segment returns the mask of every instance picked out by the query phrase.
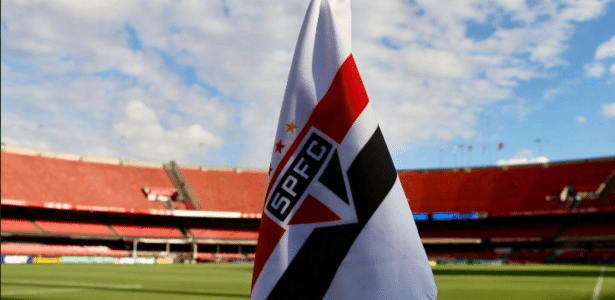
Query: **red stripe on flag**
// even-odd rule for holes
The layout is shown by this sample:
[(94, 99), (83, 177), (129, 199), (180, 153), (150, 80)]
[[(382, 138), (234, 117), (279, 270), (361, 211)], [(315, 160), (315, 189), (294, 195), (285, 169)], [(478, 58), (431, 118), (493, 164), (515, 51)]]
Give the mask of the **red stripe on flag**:
[(341, 67), (334, 79), (329, 89), (323, 98), (315, 108), (310, 119), (315, 127), (336, 141), (338, 144), (342, 142), (345, 136), (355, 121), (366, 106), (369, 100), (353, 58), (351, 54)]
[(267, 198), (272, 187), (280, 173), (295, 151), (311, 127), (315, 127), (333, 139), (338, 143), (342, 142), (345, 136), (354, 123), (357, 118), (368, 104), (369, 100), (365, 89), (354, 60), (352, 53), (340, 67), (328, 91), (316, 106), (306, 124), (303, 128), (278, 165), (269, 183), (267, 191)]
[(265, 214), (263, 214), (261, 220), (257, 247), (252, 282), (252, 289), (265, 263), (277, 245), (279, 241), (285, 232), (285, 229), (278, 225)]
[(336, 221), (341, 220), (339, 216), (328, 207), (322, 203), (320, 201), (310, 194), (308, 194), (287, 225), (294, 225), (316, 223)]

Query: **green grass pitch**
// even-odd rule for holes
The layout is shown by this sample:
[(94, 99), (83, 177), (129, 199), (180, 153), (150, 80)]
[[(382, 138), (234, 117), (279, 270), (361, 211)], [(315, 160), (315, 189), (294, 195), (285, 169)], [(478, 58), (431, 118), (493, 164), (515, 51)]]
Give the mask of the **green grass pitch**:
[[(146, 265), (38, 264), (31, 265), (1, 265), (1, 299), (144, 299), (149, 300), (166, 299), (249, 299), (252, 265), (248, 264)], [(615, 266), (602, 267), (593, 266), (534, 265), (532, 266), (438, 266), (433, 268), (439, 291), (439, 299), (592, 299), (602, 271), (603, 277), (598, 300), (615, 299)]]

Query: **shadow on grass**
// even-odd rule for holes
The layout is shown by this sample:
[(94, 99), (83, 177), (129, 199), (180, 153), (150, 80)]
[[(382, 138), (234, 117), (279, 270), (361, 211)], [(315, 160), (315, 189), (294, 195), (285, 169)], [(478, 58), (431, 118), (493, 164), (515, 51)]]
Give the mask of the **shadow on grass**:
[[(71, 288), (88, 290), (101, 291), (143, 293), (164, 294), (168, 294), (169, 296), (176, 295), (181, 295), (205, 297), (217, 297), (240, 298), (250, 299), (250, 294), (226, 293), (201, 292), (191, 291), (165, 290), (134, 288), (120, 288), (108, 287), (76, 285), (66, 285), (62, 284), (56, 285), (52, 284), (32, 283), (7, 282), (3, 280), (2, 286), (17, 286), (26, 287), (65, 288)], [(2, 299), (13, 300), (23, 299), (22, 298), (11, 296), (6, 296), (2, 295)]]
[[(433, 275), (459, 275), (504, 276), (540, 276), (547, 277), (551, 276), (568, 277), (590, 277), (597, 278), (600, 274), (601, 270), (590, 271), (588, 270), (538, 270), (534, 271), (530, 270), (500, 270), (478, 269), (472, 269), (468, 270), (464, 269), (433, 269)], [(615, 277), (615, 270), (609, 270), (604, 272), (604, 277)]]

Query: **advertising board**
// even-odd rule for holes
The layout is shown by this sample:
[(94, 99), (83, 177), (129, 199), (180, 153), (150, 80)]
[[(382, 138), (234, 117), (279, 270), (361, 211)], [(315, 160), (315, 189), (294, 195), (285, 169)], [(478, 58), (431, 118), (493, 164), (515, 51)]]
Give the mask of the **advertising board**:
[(63, 256), (62, 259), (62, 263), (114, 263), (114, 257), (109, 257), (89, 256)]
[(32, 259), (30, 256), (20, 255), (8, 255), (6, 256), (2, 256), (2, 263), (11, 264), (22, 264), (31, 263)]

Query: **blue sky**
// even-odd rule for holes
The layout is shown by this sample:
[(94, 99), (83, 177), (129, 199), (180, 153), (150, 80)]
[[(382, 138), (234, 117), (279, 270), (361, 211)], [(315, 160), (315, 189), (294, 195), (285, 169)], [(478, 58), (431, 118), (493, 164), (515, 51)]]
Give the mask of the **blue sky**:
[[(280, 107), (296, 39), (309, 1), (143, 1), (30, 1), (2, 1), (1, 139), (5, 145), (32, 149), (150, 161), (176, 160), (183, 164), (258, 167), (268, 167)], [(436, 168), (566, 160), (615, 155), (615, 1), (488, 1), (470, 0), (358, 1), (352, 1), (353, 54), (398, 169)]]

